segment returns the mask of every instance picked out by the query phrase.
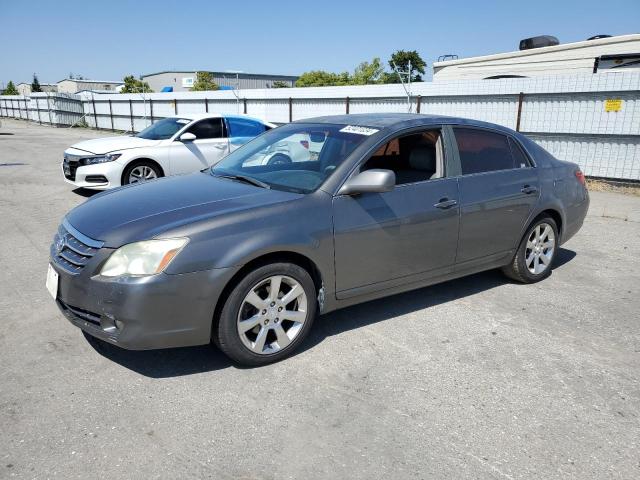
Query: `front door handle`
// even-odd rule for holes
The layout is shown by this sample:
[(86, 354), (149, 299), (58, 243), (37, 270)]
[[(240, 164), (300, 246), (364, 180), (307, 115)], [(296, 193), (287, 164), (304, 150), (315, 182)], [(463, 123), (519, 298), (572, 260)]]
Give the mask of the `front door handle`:
[(452, 199), (444, 198), (437, 203), (433, 206), (440, 209), (448, 209), (457, 205), (457, 201)]
[(218, 149), (225, 149), (227, 148), (226, 145), (222, 144), (215, 144), (214, 147)]
[(529, 185), (524, 185), (521, 190), (522, 193), (529, 194), (535, 193), (539, 190), (537, 188)]

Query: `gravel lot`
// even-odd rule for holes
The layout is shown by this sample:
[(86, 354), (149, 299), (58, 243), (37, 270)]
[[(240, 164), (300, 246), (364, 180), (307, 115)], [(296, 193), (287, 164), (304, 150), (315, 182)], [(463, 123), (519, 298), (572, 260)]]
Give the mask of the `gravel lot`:
[(321, 317), (301, 353), (281, 363), (258, 369), (236, 369), (212, 346), (132, 353), (87, 339), (61, 316), (44, 286), (49, 243), (64, 213), (85, 199), (62, 181), (59, 165), (64, 148), (80, 140), (109, 134), (87, 130), (56, 129), (2, 119), (0, 138), (0, 424), (0, 478), (209, 478), (213, 479), (418, 478), (640, 479), (640, 198), (594, 192), (591, 212), (581, 232), (562, 248), (553, 276), (540, 284), (525, 286), (510, 283), (497, 272), (489, 272), (354, 307)]

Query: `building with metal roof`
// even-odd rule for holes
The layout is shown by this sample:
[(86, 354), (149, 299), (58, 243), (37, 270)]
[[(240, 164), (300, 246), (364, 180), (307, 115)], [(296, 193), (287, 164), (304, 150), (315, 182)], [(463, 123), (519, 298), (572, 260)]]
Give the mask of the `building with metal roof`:
[[(213, 81), (223, 89), (233, 89), (237, 90), (267, 88), (272, 88), (275, 82), (283, 82), (288, 86), (294, 86), (297, 76), (285, 75), (260, 74), (240, 72), (236, 72), (206, 71), (213, 76)], [(143, 75), (142, 80), (147, 82), (154, 92), (169, 91), (177, 92), (184, 91), (190, 91), (196, 80), (197, 71), (165, 71)]]

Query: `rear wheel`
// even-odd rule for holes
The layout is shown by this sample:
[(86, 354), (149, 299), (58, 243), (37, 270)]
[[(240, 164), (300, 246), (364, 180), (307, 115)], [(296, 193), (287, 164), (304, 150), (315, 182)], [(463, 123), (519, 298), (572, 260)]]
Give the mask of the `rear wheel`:
[(148, 161), (137, 161), (127, 166), (123, 175), (123, 185), (135, 183), (142, 183), (162, 177), (162, 173), (155, 163)]
[(532, 223), (522, 239), (513, 261), (503, 268), (503, 272), (510, 278), (523, 283), (533, 283), (542, 280), (550, 275), (557, 248), (558, 231), (556, 223), (550, 216), (540, 216)]
[(277, 263), (260, 267), (246, 275), (231, 292), (225, 303), (213, 333), (215, 343), (225, 354), (238, 363), (249, 366), (260, 366), (280, 360), (291, 354), (307, 335), (316, 314), (315, 286), (308, 272), (297, 265), (286, 263)]

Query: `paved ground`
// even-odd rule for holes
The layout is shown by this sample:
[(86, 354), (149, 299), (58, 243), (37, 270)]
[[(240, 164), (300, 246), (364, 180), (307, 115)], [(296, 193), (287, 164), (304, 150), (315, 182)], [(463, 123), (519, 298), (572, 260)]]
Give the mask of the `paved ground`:
[(49, 242), (64, 212), (85, 200), (62, 182), (58, 164), (65, 146), (100, 134), (91, 131), (54, 129), (5, 120), (0, 132), (0, 456), (0, 478), (190, 478), (234, 479), (391, 478), (572, 479), (640, 478), (640, 222), (640, 198), (593, 194), (593, 211), (579, 235), (566, 244), (552, 277), (532, 287), (508, 283), (499, 273), (490, 272), (351, 308), (320, 318), (302, 353), (281, 363), (260, 369), (238, 369), (210, 347), (132, 353), (89, 341), (60, 315), (44, 287)]

